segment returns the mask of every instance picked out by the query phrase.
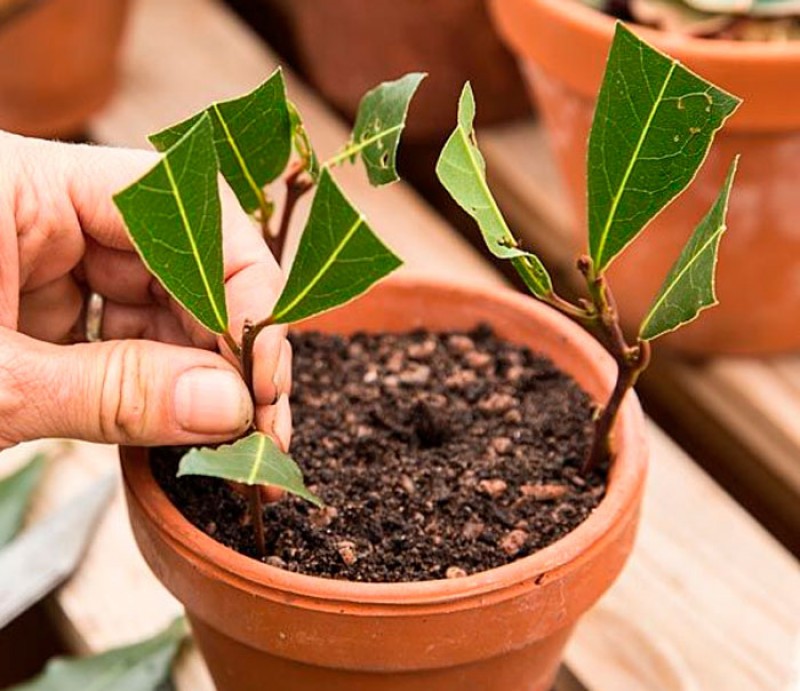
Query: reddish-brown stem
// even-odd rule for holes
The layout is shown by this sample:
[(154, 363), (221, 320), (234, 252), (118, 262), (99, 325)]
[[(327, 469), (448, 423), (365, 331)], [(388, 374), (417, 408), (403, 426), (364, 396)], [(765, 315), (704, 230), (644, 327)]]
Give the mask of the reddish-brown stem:
[[(254, 376), (254, 349), (256, 340), (261, 330), (272, 322), (268, 319), (256, 324), (246, 321), (244, 325), (242, 335), (241, 356), (242, 375), (254, 404), (256, 399)], [(260, 488), (256, 486), (249, 486), (247, 490), (249, 499), (249, 509), (254, 530), (257, 548), (261, 557), (266, 557), (266, 548), (263, 512), (263, 505)]]
[(263, 513), (263, 506), (260, 487), (256, 485), (252, 485), (247, 488), (249, 503), (249, 508), (253, 525), (257, 550), (260, 557), (265, 558), (267, 554)]
[(303, 161), (297, 161), (292, 166), (285, 179), (286, 189), (286, 196), (278, 230), (276, 234), (272, 235), (267, 231), (265, 235), (269, 248), (280, 265), (289, 229), (292, 216), (298, 202), (306, 192), (313, 187), (313, 180), (307, 172)]
[(611, 458), (612, 454), (611, 440), (613, 427), (624, 399), (629, 390), (635, 385), (641, 372), (646, 368), (650, 357), (650, 344), (645, 341), (641, 341), (630, 350), (630, 355), (622, 361), (617, 359), (618, 369), (618, 374), (613, 391), (607, 403), (595, 420), (593, 441), (590, 451), (582, 465), (581, 472), (585, 475), (604, 461)]
[(606, 404), (595, 419), (594, 437), (590, 451), (583, 464), (581, 471), (586, 474), (603, 462), (610, 459), (612, 454), (611, 441), (613, 427), (626, 394), (635, 384), (639, 376), (649, 363), (650, 355), (650, 344), (640, 340), (634, 345), (628, 344), (620, 323), (616, 302), (603, 274), (596, 275), (589, 257), (581, 257), (578, 262), (578, 268), (586, 279), (591, 302), (594, 307), (594, 317), (588, 325), (604, 343), (617, 364), (617, 377), (614, 388)]

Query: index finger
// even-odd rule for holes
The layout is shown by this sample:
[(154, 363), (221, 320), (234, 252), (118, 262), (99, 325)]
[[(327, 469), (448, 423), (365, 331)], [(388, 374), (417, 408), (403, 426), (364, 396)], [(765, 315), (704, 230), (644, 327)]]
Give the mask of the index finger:
[[(62, 182), (83, 232), (108, 248), (134, 250), (122, 217), (113, 202), (113, 195), (140, 177), (159, 161), (159, 155), (153, 152), (86, 145), (74, 145), (38, 142), (37, 146), (56, 148), (43, 160), (60, 160), (60, 172), (64, 177)], [(260, 230), (244, 212), (227, 184), (221, 181), (220, 196), (222, 209), (224, 276), (231, 333), (238, 342), (246, 319), (255, 322), (268, 317), (283, 285), (283, 278), (279, 266), (267, 247)], [(289, 382), (275, 382), (276, 373), (288, 366), (281, 362), (282, 342), (286, 335), (286, 327), (274, 326), (264, 330), (256, 345), (255, 360), (256, 405), (269, 405), (283, 393), (288, 393)]]

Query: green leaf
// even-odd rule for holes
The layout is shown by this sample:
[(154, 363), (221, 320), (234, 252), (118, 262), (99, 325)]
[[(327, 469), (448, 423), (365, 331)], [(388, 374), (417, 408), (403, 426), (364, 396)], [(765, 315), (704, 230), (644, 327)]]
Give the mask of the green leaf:
[(225, 299), (222, 247), (221, 214), (217, 177), (218, 167), (213, 140), (213, 129), (209, 115), (204, 113), (186, 134), (170, 148), (159, 163), (138, 181), (113, 197), (124, 219), (136, 248), (148, 268), (176, 300), (200, 322), (213, 332), (222, 333), (229, 327)]
[(289, 100), (288, 104), (290, 117), (293, 147), (302, 160), (305, 168), (315, 183), (318, 183), (321, 171), (320, 163), (306, 130), (303, 124), (302, 119), (294, 103)]
[(167, 629), (150, 639), (93, 656), (80, 658), (56, 658), (49, 662), (43, 673), (32, 681), (13, 687), (8, 691), (155, 691), (162, 688), (169, 675), (173, 661), (182, 643), (189, 636), (185, 619), (181, 617), (173, 622)]
[(46, 463), (46, 455), (37, 452), (28, 463), (12, 474), (0, 480), (0, 548), (8, 543), (15, 537), (22, 527), (27, 509), (33, 494), (42, 476)]
[(427, 75), (423, 73), (410, 73), (397, 80), (383, 83), (366, 93), (360, 102), (351, 139), (344, 149), (328, 163), (332, 166), (346, 160), (354, 161), (359, 154), (366, 168), (369, 181), (374, 186), (379, 186), (399, 180), (396, 168), (396, 157), (401, 135), (405, 126), (407, 113), (411, 101), (420, 83)]
[(436, 168), (437, 176), (450, 195), (478, 224), (487, 247), (494, 256), (504, 259), (510, 259), (532, 293), (543, 298), (552, 294), (552, 283), (549, 275), (539, 258), (532, 254), (519, 248), (517, 241), (511, 232), (487, 184), (484, 159), (477, 145), (474, 129), (475, 101), (471, 86), (467, 82), (461, 93), (458, 110), (458, 125), (447, 141), (440, 155)]
[(360, 214), (343, 194), (327, 169), (323, 168), (310, 213), (286, 285), (273, 310), (272, 321), (276, 323), (291, 323), (340, 306), (364, 292), (379, 280), (399, 267), (402, 262), (377, 237)]
[(261, 208), (262, 213), (268, 213), (263, 188), (278, 177), (286, 167), (290, 156), (292, 139), (290, 117), (283, 76), (280, 67), (264, 82), (250, 93), (232, 100), (217, 102), (190, 118), (150, 136), (150, 140), (159, 151), (165, 151), (173, 146), (194, 126), (204, 113), (208, 113), (214, 128), (214, 142), (221, 171), (235, 193), (242, 206), (249, 214)]
[(658, 213), (687, 187), (704, 161), (715, 134), (739, 105), (740, 100), (705, 81), (673, 60), (650, 47), (624, 26), (618, 23), (597, 105), (589, 142), (588, 165), (588, 216), (590, 252), (596, 273), (603, 271)]
[(256, 432), (230, 445), (223, 445), (215, 449), (207, 448), (193, 449), (182, 458), (179, 468), (178, 477), (189, 475), (210, 476), (248, 485), (269, 485), (278, 487), (320, 506), (322, 502), (305, 487), (301, 470), (292, 458), (280, 450), (271, 438), (260, 432)]
[(720, 194), (711, 209), (698, 226), (668, 275), (640, 328), (640, 339), (649, 341), (676, 329), (694, 320), (703, 309), (717, 304), (715, 289), (715, 271), (720, 240), (726, 229), (726, 217), (730, 193), (738, 163), (738, 157), (732, 164)]

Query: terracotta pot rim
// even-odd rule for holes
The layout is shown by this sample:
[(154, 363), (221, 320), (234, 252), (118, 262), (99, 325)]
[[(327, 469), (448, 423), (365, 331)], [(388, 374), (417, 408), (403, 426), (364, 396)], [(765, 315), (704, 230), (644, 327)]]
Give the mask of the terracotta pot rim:
[[(484, 605), (488, 599), (506, 599), (519, 593), (519, 588), (534, 588), (561, 575), (589, 557), (630, 513), (644, 481), (647, 458), (643, 415), (636, 395), (628, 396), (622, 407), (616, 431), (618, 454), (611, 471), (607, 493), (597, 509), (579, 526), (563, 538), (533, 554), (512, 563), (462, 578), (399, 583), (365, 583), (337, 580), (294, 573), (259, 562), (219, 543), (191, 524), (168, 499), (152, 476), (149, 465), (122, 453), (123, 476), (131, 499), (135, 500), (164, 537), (177, 551), (191, 554), (195, 563), (222, 580), (246, 583), (249, 590), (265, 597), (292, 597), (310, 601), (316, 609), (337, 609), (340, 604), (355, 606), (363, 615), (372, 615), (376, 607), (387, 615), (410, 615), (414, 609), (459, 602), (468, 607)], [(587, 353), (587, 365), (605, 377), (610, 386), (613, 363), (600, 344), (578, 326), (542, 303), (507, 288), (480, 287), (475, 288), (440, 280), (405, 276), (385, 282), (401, 290), (426, 290), (446, 291), (461, 299), (486, 298), (537, 313), (536, 318), (550, 323)]]
[[(792, 97), (791, 84), (797, 85), (800, 72), (800, 41), (774, 42), (751, 42), (691, 37), (628, 23), (643, 38), (700, 73), (706, 78), (744, 99), (743, 105), (726, 126), (727, 129), (777, 131), (797, 128), (800, 124), (800, 97)], [(600, 79), (617, 20), (613, 17), (574, 0), (490, 0), (493, 16), (504, 38), (518, 55), (557, 76), (585, 97), (594, 98), (599, 88)], [(779, 98), (782, 107), (774, 107)]]
[[(712, 59), (729, 62), (736, 64), (744, 60), (754, 60), (767, 62), (792, 60), (800, 63), (800, 41), (771, 42), (767, 41), (741, 41), (726, 39), (695, 37), (665, 31), (630, 22), (624, 22), (649, 42), (656, 43), (669, 53), (672, 46), (676, 52), (693, 53)], [(569, 17), (568, 21), (593, 34), (609, 38), (613, 35), (615, 25), (619, 20), (601, 11), (583, 4), (577, 0), (527, 0), (536, 4), (549, 6), (550, 10)]]

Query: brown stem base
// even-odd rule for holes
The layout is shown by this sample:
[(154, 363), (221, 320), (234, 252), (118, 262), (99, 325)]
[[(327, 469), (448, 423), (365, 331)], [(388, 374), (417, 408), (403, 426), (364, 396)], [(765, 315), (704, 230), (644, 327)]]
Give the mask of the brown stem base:
[(249, 503), (249, 511), (254, 530), (256, 546), (260, 557), (264, 559), (267, 555), (263, 511), (263, 507), (260, 489), (257, 485), (248, 487)]

